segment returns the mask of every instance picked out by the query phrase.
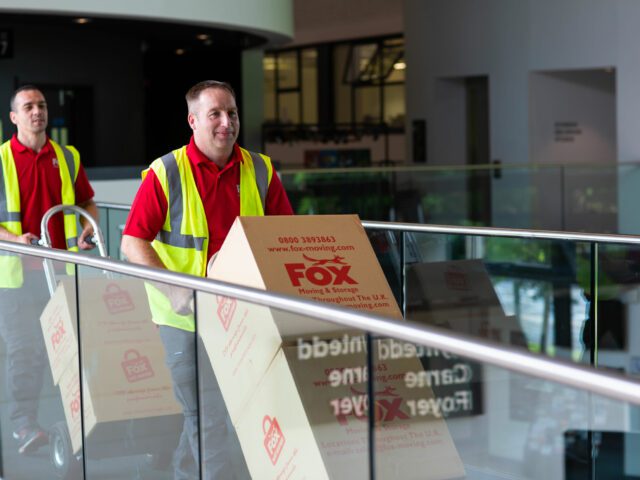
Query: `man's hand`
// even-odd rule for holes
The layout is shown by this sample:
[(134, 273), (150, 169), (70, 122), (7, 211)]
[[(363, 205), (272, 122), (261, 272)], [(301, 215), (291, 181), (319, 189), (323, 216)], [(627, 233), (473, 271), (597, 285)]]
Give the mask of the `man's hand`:
[[(122, 239), (121, 246), (121, 250), (130, 262), (162, 269), (167, 269), (153, 249), (149, 241), (125, 234)], [(193, 313), (193, 294), (192, 290), (168, 285), (160, 282), (150, 282), (157, 288), (169, 299), (172, 308), (177, 314), (186, 315)]]
[(27, 245), (31, 245), (36, 244), (39, 239), (37, 236), (29, 232), (28, 232), (18, 236), (17, 236), (15, 242), (20, 243)]
[(188, 315), (193, 313), (193, 293), (191, 290), (180, 287), (172, 286), (166, 286), (165, 292), (170, 300), (173, 311), (180, 315)]
[[(81, 216), (80, 220), (83, 230), (78, 239), (78, 247), (82, 250), (88, 250), (93, 249), (95, 245), (87, 242), (86, 239), (92, 237), (94, 232), (90, 222), (85, 217)], [(98, 223), (99, 215), (98, 209), (93, 199), (91, 199), (77, 205), (82, 208)]]
[(93, 236), (94, 232), (92, 226), (88, 223), (83, 229), (79, 237), (78, 242), (78, 247), (82, 250), (89, 250), (95, 248), (95, 244), (87, 242)]

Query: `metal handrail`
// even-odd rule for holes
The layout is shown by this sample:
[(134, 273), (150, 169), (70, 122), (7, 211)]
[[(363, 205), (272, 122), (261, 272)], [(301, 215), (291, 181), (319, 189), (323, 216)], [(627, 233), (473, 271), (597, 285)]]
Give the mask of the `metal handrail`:
[[(608, 243), (640, 245), (640, 236), (617, 234), (593, 234), (577, 232), (533, 230), (492, 227), (475, 227), (444, 225), (404, 223), (362, 220), (362, 224), (365, 229), (400, 231), (415, 233), (432, 233), (458, 235), (487, 236), (530, 239)], [(125, 211), (130, 210), (131, 205), (106, 202), (96, 202), (98, 207)]]
[(547, 240), (628, 244), (640, 244), (640, 236), (617, 234), (593, 234), (576, 232), (533, 230), (492, 227), (473, 227), (429, 224), (417, 224), (362, 220), (362, 224), (365, 229), (378, 229), (416, 233), (430, 233), (479, 236), (487, 236)]
[(640, 383), (630, 380), (619, 374), (599, 371), (589, 367), (555, 359), (553, 360), (512, 347), (481, 339), (432, 327), (388, 319), (384, 317), (289, 296), (163, 270), (128, 263), (69, 252), (0, 241), (0, 249), (17, 254), (29, 255), (106, 270), (152, 281), (162, 282), (198, 291), (230, 297), (290, 312), (387, 337), (391, 337), (413, 343), (453, 353), (470, 359), (504, 368), (623, 401), (640, 405)]
[(99, 208), (107, 208), (117, 210), (128, 211), (131, 209), (131, 205), (129, 204), (110, 202), (97, 201), (95, 205)]

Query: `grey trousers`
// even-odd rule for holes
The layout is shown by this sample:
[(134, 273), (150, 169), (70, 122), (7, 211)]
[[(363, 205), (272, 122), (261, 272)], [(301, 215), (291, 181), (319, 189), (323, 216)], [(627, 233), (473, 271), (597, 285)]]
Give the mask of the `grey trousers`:
[(25, 271), (23, 287), (15, 289), (0, 288), (0, 334), (6, 346), (5, 368), (10, 415), (15, 431), (38, 424), (38, 410), (44, 375), (48, 363), (46, 349), (40, 324), (40, 316), (50, 297), (43, 271)]
[[(196, 357), (196, 334), (168, 326), (160, 326), (160, 335), (164, 345), (167, 365), (171, 371), (174, 393), (183, 409), (184, 419), (183, 429), (178, 446), (174, 454), (174, 475), (175, 480), (199, 479), (199, 452), (203, 451), (203, 479), (209, 480), (218, 479), (230, 480), (235, 478), (229, 452), (229, 435), (227, 429), (227, 410), (216, 379), (202, 342), (198, 338), (197, 355)], [(200, 417), (198, 413), (198, 388), (200, 392)], [(199, 441), (199, 425), (202, 429), (202, 446)]]

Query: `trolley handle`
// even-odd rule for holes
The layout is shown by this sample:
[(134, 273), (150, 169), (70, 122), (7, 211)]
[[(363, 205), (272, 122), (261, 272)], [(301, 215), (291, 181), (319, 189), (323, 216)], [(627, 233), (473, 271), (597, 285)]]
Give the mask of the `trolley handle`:
[[(84, 209), (75, 205), (58, 205), (49, 209), (44, 215), (41, 221), (41, 239), (37, 240), (37, 244), (48, 248), (52, 247), (48, 229), (48, 224), (51, 218), (57, 213), (63, 211), (72, 211), (83, 217), (89, 222), (93, 229), (94, 233), (84, 238), (87, 243), (91, 243), (97, 245), (99, 252), (102, 257), (108, 257), (105, 241), (101, 230), (94, 218)], [(55, 278), (55, 272), (51, 259), (44, 258), (43, 263), (48, 287), (51, 296), (53, 296), (57, 285)], [(112, 273), (105, 271), (108, 278)]]
[(99, 242), (95, 234), (93, 235), (89, 235), (85, 237), (84, 237), (83, 241), (87, 243), (88, 244), (95, 246), (99, 244)]
[(51, 218), (57, 213), (63, 211), (72, 211), (85, 218), (89, 222), (92, 227), (94, 232), (93, 237), (94, 241), (93, 243), (98, 246), (99, 252), (102, 257), (109, 257), (106, 249), (104, 237), (99, 226), (95, 220), (87, 211), (80, 207), (75, 205), (58, 205), (49, 209), (44, 215), (41, 221), (41, 232), (42, 238), (40, 244), (46, 247), (51, 247), (51, 242), (48, 230), (48, 224)]

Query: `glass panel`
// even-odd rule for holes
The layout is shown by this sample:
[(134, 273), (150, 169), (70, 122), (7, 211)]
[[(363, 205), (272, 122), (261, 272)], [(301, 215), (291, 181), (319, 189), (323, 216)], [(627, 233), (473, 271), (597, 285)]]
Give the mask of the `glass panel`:
[(403, 128), (405, 119), (405, 89), (403, 85), (384, 86), (384, 122), (388, 124), (391, 127)]
[[(197, 299), (199, 332), (228, 408), (231, 422), (237, 432), (239, 449), (243, 452), (251, 478), (286, 478), (294, 472), (319, 478), (368, 478), (367, 347), (365, 335), (361, 332), (227, 297), (198, 293)], [(201, 411), (206, 412), (213, 405), (203, 398)], [(205, 438), (203, 450), (215, 449)]]
[(302, 56), (302, 79), (303, 117), (303, 123), (310, 124), (314, 124), (318, 122), (318, 80), (317, 57), (317, 49), (306, 49), (301, 52)]
[(381, 119), (380, 90), (378, 87), (360, 87), (355, 90), (355, 119), (357, 123), (379, 123)]
[(526, 348), (533, 351), (586, 363), (590, 363), (590, 352), (584, 342), (585, 326), (588, 319), (590, 292), (590, 246), (582, 243), (450, 235), (405, 233), (404, 243), (406, 316), (410, 320)]
[(351, 57), (347, 72), (347, 81), (352, 83), (361, 82), (369, 82), (381, 79), (380, 78), (379, 63), (375, 61), (375, 57), (378, 52), (378, 45), (375, 43), (368, 44), (354, 45), (351, 48)]
[(381, 478), (557, 479), (632, 478), (637, 474), (639, 466), (634, 448), (638, 446), (638, 407), (493, 366), (487, 365), (445, 352), (386, 338), (375, 340), (376, 369), (375, 380), (376, 429), (375, 433), (376, 473)]
[(386, 40), (383, 45), (383, 61), (382, 70), (385, 77), (385, 83), (394, 82), (405, 82), (405, 76), (406, 64), (404, 56), (404, 39), (402, 38)]
[[(3, 386), (0, 390), (1, 455), (4, 479), (48, 478), (63, 473), (70, 479), (82, 479), (81, 465), (72, 450), (65, 414), (77, 418), (79, 411), (79, 386), (77, 374), (78, 360), (75, 334), (77, 317), (68, 304), (51, 298), (42, 259), (30, 256), (2, 255), (2, 287), (10, 287), (11, 275), (23, 271), (23, 283), (18, 288), (0, 288), (0, 381)], [(66, 265), (52, 261), (49, 265), (54, 286), (56, 273), (64, 277)], [(82, 445), (81, 436), (76, 436), (75, 451), (81, 453)], [(62, 451), (66, 453), (66, 458), (56, 454)]]
[(279, 94), (279, 111), (278, 118), (281, 123), (300, 123), (300, 97), (298, 92), (292, 92), (290, 93), (285, 93)]
[(640, 333), (640, 246), (626, 245), (599, 244), (597, 253), (598, 277), (597, 304), (593, 306), (597, 311), (597, 315), (591, 310), (585, 329), (585, 341), (597, 351), (597, 366), (604, 368), (611, 369), (634, 376), (640, 375), (640, 346), (637, 340)]
[[(193, 434), (197, 420), (195, 336), (186, 331), (164, 326), (159, 327), (153, 322), (146, 289), (158, 288), (172, 293), (173, 303), (186, 311), (192, 303), (192, 292), (160, 284), (146, 284), (140, 279), (118, 276), (87, 267), (78, 267), (78, 284), (79, 328), (83, 386), (82, 405), (84, 415), (85, 461), (87, 478), (130, 479), (150, 475), (158, 479), (175, 479), (172, 458), (180, 462), (182, 472), (198, 477), (192, 453), (198, 446), (197, 434)], [(188, 430), (193, 444), (181, 442), (181, 435)], [(161, 307), (155, 314), (156, 318), (168, 316)], [(190, 414), (187, 422), (183, 414), (183, 404)], [(176, 334), (172, 336), (165, 331), (171, 328)], [(183, 316), (178, 319), (188, 324), (188, 320)]]
[(263, 59), (263, 63), (264, 85), (263, 89), (264, 97), (264, 121), (276, 121), (276, 108), (275, 99), (276, 85), (275, 81), (276, 77), (276, 60), (274, 55), (265, 55)]
[(340, 123), (349, 123), (352, 121), (351, 116), (351, 88), (349, 84), (344, 82), (345, 67), (349, 53), (349, 45), (337, 45), (333, 51), (334, 73), (334, 87), (335, 97), (334, 95), (335, 122)]
[[(108, 254), (110, 258), (124, 260), (124, 256), (120, 250), (120, 245), (124, 228), (129, 211), (129, 209), (123, 209), (100, 207), (99, 210), (100, 219), (99, 224), (105, 240)], [(98, 254), (97, 248), (91, 252)]]
[(298, 88), (298, 60), (297, 51), (280, 53), (277, 55), (278, 77), (278, 89), (294, 88)]

